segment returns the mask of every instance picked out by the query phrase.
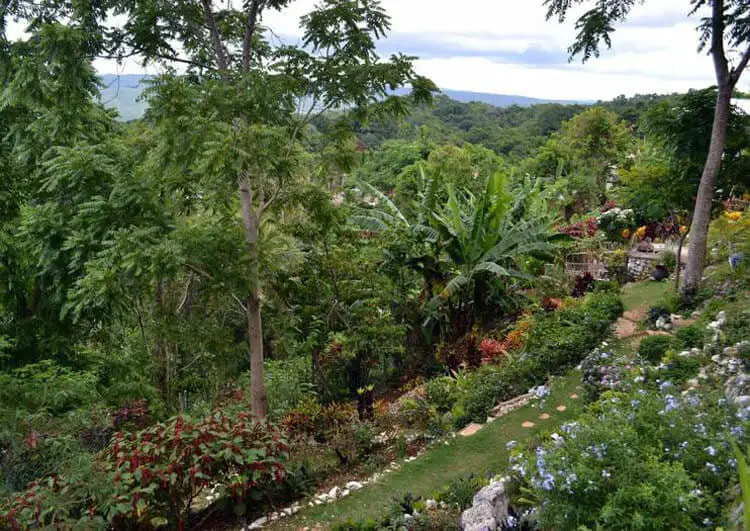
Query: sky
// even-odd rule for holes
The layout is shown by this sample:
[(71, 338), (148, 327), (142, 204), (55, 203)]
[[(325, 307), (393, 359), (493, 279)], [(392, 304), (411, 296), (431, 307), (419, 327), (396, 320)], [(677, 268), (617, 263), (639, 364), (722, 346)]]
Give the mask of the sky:
[[(379, 52), (385, 56), (399, 52), (419, 57), (415, 64), (417, 72), (431, 78), (440, 88), (555, 99), (598, 100), (610, 99), (622, 94), (683, 92), (693, 88), (703, 88), (716, 83), (710, 57), (697, 51), (697, 16), (688, 17), (691, 3), (687, 0), (648, 0), (643, 5), (636, 3), (628, 21), (613, 34), (613, 48), (582, 64), (579, 58), (569, 62), (566, 50), (575, 36), (574, 20), (581, 10), (575, 11), (563, 25), (554, 20), (546, 21), (541, 0), (384, 0), (382, 4), (392, 18), (392, 29), (388, 37), (379, 43)], [(281, 13), (268, 12), (262, 22), (289, 45), (300, 40), (299, 17), (314, 8), (315, 0), (298, 0)], [(100, 73), (144, 73), (143, 68), (133, 60), (122, 65), (100, 60), (95, 64)], [(741, 82), (739, 89), (749, 90), (750, 81)], [(145, 73), (157, 73), (155, 67), (149, 67)]]

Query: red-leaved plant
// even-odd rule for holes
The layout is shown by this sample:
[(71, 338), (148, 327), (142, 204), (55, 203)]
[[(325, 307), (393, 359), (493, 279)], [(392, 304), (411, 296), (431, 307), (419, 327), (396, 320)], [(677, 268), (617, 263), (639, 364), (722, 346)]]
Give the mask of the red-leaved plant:
[(196, 423), (182, 417), (130, 434), (116, 433), (113, 443), (97, 456), (90, 475), (108, 487), (105, 492), (91, 488), (88, 478), (68, 479), (59, 475), (35, 482), (13, 499), (7, 507), (0, 506), (0, 527), (16, 529), (49, 525), (87, 525), (95, 520), (122, 527), (170, 522), (182, 529), (193, 500), (206, 487), (217, 486), (226, 494), (237, 500), (237, 506), (244, 506), (244, 500), (260, 499), (264, 489), (284, 478), (284, 462), (290, 449), (275, 427), (253, 420), (247, 412), (230, 413), (218, 411)]

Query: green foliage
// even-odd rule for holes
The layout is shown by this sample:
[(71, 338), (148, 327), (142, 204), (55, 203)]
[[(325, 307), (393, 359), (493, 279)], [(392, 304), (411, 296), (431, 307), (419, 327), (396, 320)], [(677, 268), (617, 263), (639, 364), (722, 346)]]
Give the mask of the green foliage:
[[(0, 506), (0, 522), (10, 527), (45, 526), (69, 526), (102, 527), (106, 521), (112, 525), (155, 525), (159, 522), (181, 525), (195, 496), (205, 487), (217, 485), (239, 505), (260, 500), (264, 489), (283, 478), (288, 448), (275, 429), (252, 420), (248, 413), (227, 408), (195, 423), (182, 417), (130, 434), (118, 433), (109, 447), (97, 457), (95, 465), (88, 469), (78, 469), (74, 476), (53, 476), (30, 484), (25, 491), (9, 501), (8, 505)], [(100, 492), (92, 487), (106, 485)]]
[(690, 355), (679, 355), (672, 351), (668, 351), (664, 359), (665, 367), (660, 373), (660, 377), (677, 384), (682, 383), (697, 376), (702, 363), (701, 357)]
[(698, 325), (695, 324), (679, 328), (675, 334), (676, 339), (678, 340), (682, 348), (688, 349), (695, 348), (702, 348), (704, 344), (705, 331)]
[(638, 355), (645, 360), (652, 364), (659, 364), (667, 352), (674, 344), (674, 338), (667, 336), (657, 335), (655, 336), (647, 336), (642, 339), (638, 351)]
[(606, 293), (588, 295), (579, 301), (569, 303), (562, 309), (551, 314), (540, 314), (534, 318), (523, 351), (512, 353), (499, 365), (486, 365), (475, 371), (460, 374), (454, 379), (444, 377), (432, 380), (426, 384), (426, 399), (430, 407), (435, 407), (439, 415), (450, 412), (455, 427), (461, 427), (471, 421), (484, 422), (490, 411), (497, 403), (525, 393), (529, 388), (544, 383), (549, 376), (560, 374), (578, 363), (609, 335), (612, 323), (621, 315), (623, 308), (618, 295)]
[(654, 392), (608, 393), (585, 415), (576, 422), (564, 425), (561, 432), (565, 442), (544, 444), (535, 454), (523, 457), (516, 467), (524, 484), (530, 487), (539, 502), (539, 524), (545, 527), (564, 529), (601, 527), (630, 530), (635, 522), (641, 528), (659, 528), (675, 526), (683, 528), (700, 527), (707, 518), (717, 523), (723, 507), (722, 501), (735, 474), (731, 462), (732, 454), (726, 430), (727, 422), (733, 425), (733, 433), (744, 433), (744, 423), (736, 419), (734, 410), (716, 399), (721, 393), (673, 396), (665, 385), (665, 394)]

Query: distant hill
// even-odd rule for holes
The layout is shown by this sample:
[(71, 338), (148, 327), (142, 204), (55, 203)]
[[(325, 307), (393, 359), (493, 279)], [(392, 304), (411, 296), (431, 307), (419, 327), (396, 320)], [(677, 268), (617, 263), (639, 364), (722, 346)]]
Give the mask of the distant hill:
[[(145, 86), (144, 82), (145, 76), (137, 75), (118, 75), (106, 74), (101, 76), (104, 87), (102, 91), (102, 100), (107, 107), (118, 109), (121, 119), (128, 121), (140, 118), (146, 109), (146, 104), (138, 99)], [(552, 103), (565, 104), (589, 104), (594, 102), (579, 100), (558, 100), (533, 98), (522, 96), (496, 94), (445, 89), (443, 94), (454, 100), (461, 102), (480, 102), (499, 107), (506, 107), (515, 106), (527, 107), (538, 104)], [(405, 93), (402, 89), (399, 93)]]
[(594, 101), (582, 100), (565, 100), (543, 99), (514, 95), (508, 95), (455, 90), (447, 89), (441, 89), (442, 93), (452, 99), (463, 103), (478, 102), (484, 103), (498, 107), (508, 107), (516, 105), (523, 107), (528, 107), (533, 105), (553, 103), (566, 105), (581, 104), (591, 104), (595, 103)]

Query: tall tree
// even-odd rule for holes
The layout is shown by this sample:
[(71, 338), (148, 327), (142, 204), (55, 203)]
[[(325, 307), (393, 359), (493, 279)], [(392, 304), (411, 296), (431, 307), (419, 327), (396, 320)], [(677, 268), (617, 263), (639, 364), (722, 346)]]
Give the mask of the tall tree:
[[(700, 283), (705, 265), (708, 230), (714, 191), (721, 167), (726, 143), (732, 94), (750, 59), (750, 6), (745, 0), (690, 0), (691, 15), (705, 9), (711, 10), (699, 25), (699, 48), (708, 50), (712, 57), (718, 87), (710, 143), (699, 186), (694, 210), (690, 241), (690, 250), (683, 292), (689, 294), (695, 291)], [(568, 49), (571, 56), (582, 55), (584, 61), (599, 56), (601, 41), (611, 48), (611, 37), (617, 23), (624, 22), (636, 3), (635, 0), (599, 0), (577, 20), (576, 27), (578, 31), (575, 41)], [(545, 0), (543, 4), (548, 7), (547, 18), (557, 17), (560, 22), (564, 21), (570, 9), (579, 4), (588, 4), (588, 0)], [(727, 49), (738, 49), (741, 53), (735, 65), (730, 64)]]
[[(203, 88), (202, 110), (199, 123), (184, 120), (189, 114), (172, 113), (168, 97), (154, 119), (170, 119), (178, 129), (205, 127), (206, 131), (196, 131), (188, 147), (202, 153), (210, 150), (215, 156), (177, 159), (173, 165), (185, 173), (211, 171), (215, 180), (233, 181), (239, 197), (249, 261), (248, 272), (251, 287), (243, 301), (247, 315), (253, 412), (260, 417), (266, 416), (266, 395), (263, 380), (263, 337), (262, 333), (259, 242), (264, 219), (281, 200), (290, 173), (298, 141), (313, 117), (333, 108), (342, 108), (359, 117), (406, 113), (407, 100), (392, 95), (393, 89), (410, 83), (414, 100), (427, 100), (436, 87), (413, 71), (411, 57), (396, 54), (384, 61), (376, 54), (376, 41), (389, 31), (389, 18), (377, 0), (324, 0), (300, 20), (304, 34), (300, 46), (273, 45), (264, 38), (263, 15), (270, 10), (283, 11), (292, 0), (248, 0), (237, 5), (209, 0), (102, 0), (94, 3), (42, 2), (24, 0), (4, 3), (0, 16), (0, 43), (5, 43), (6, 19), (26, 19), (32, 28), (51, 21), (60, 21), (87, 30), (91, 56), (116, 58), (137, 57), (145, 63), (156, 62), (174, 71), (177, 67), (187, 69), (186, 82)], [(161, 95), (180, 89), (179, 85), (167, 82)], [(171, 155), (184, 156), (172, 149)]]

